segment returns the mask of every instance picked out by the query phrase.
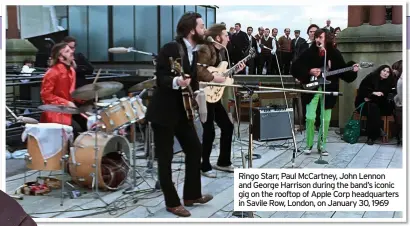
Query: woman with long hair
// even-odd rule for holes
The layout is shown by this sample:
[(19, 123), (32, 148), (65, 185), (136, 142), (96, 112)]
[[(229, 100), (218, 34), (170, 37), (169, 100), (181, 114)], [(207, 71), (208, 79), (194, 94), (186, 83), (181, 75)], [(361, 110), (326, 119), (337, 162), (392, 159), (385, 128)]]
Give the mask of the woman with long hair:
[(393, 111), (393, 106), (388, 99), (389, 94), (391, 93), (394, 86), (393, 70), (387, 65), (382, 65), (372, 72), (365, 77), (362, 81), (359, 87), (358, 94), (355, 103), (356, 109), (360, 104), (365, 103), (362, 110), (362, 115), (367, 117), (367, 121), (366, 130), (368, 139), (366, 144), (373, 145), (375, 140), (381, 136), (385, 136), (382, 123), (381, 116), (391, 115)]

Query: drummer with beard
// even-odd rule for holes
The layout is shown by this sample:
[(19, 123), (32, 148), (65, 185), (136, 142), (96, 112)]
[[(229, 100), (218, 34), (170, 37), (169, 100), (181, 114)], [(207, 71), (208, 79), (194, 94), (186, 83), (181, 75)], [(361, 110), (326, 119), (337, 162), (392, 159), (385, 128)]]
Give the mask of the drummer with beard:
[[(41, 87), (41, 91), (40, 93), (43, 104), (48, 105), (62, 105), (73, 108), (77, 108), (71, 95), (75, 88), (76, 78), (75, 70), (72, 66), (74, 58), (74, 51), (69, 47), (67, 43), (59, 43), (54, 45), (51, 51), (51, 66), (44, 76)], [(45, 111), (42, 114), (40, 118), (40, 123), (56, 123), (74, 127), (73, 128), (74, 132), (74, 138), (78, 136), (79, 132), (83, 132), (80, 126), (76, 121), (72, 120), (72, 115), (70, 114)]]
[[(173, 147), (174, 143), (174, 137), (177, 138), (185, 154), (185, 180), (183, 192), (183, 200), (184, 206), (191, 206), (195, 204), (205, 204), (214, 198), (210, 195), (202, 194), (200, 168), (201, 170), (201, 158), (202, 146), (196, 131), (193, 120), (188, 119), (184, 106), (182, 92), (187, 86), (191, 85), (193, 91), (198, 90), (197, 74), (196, 70), (197, 66), (197, 52), (198, 45), (204, 42), (204, 23), (200, 14), (193, 12), (187, 12), (182, 16), (177, 25), (177, 34), (176, 41), (171, 42), (164, 45), (159, 52), (156, 66), (157, 88), (154, 93), (147, 109), (146, 118), (151, 124), (154, 134), (154, 141), (156, 153), (158, 157), (158, 172), (160, 185), (164, 195), (165, 200), (166, 210), (178, 216), (187, 217), (191, 215), (189, 211), (181, 205), (181, 201), (172, 181), (172, 160), (174, 153)], [(170, 61), (170, 56), (175, 60), (181, 59), (184, 73), (190, 77), (186, 79), (172, 72)]]

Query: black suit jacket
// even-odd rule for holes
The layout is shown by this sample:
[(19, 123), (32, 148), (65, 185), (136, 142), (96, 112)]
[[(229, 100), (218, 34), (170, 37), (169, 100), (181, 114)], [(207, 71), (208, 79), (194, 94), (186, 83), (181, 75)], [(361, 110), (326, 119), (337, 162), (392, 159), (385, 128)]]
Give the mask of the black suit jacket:
[(307, 44), (305, 39), (301, 37), (300, 36), (298, 40), (296, 43), (296, 38), (294, 39), (292, 39), (291, 44), (292, 59), (294, 60), (300, 55), (299, 50), (300, 52), (300, 47), (305, 43)]
[(86, 79), (86, 75), (92, 75), (94, 71), (94, 68), (84, 55), (81, 53), (77, 53), (74, 55), (76, 66), (77, 64), (76, 73), (76, 88), (78, 88), (87, 84), (88, 84), (87, 80)]
[[(306, 50), (293, 62), (292, 69), (292, 76), (299, 80), (303, 84), (308, 83), (311, 76), (309, 71), (313, 68), (322, 68), (324, 65), (324, 56), (320, 56), (318, 47), (316, 45), (312, 45), (311, 47)], [(327, 80), (332, 83), (326, 86), (326, 91), (338, 91), (339, 87), (339, 79), (341, 79), (348, 83), (353, 82), (357, 77), (357, 72), (347, 71), (339, 74), (327, 77)], [(342, 55), (339, 50), (333, 48), (327, 50), (327, 60), (331, 62), (331, 71), (351, 66), (355, 63), (353, 62), (348, 62), (346, 63)], [(337, 97), (333, 96), (326, 96), (325, 101), (325, 108), (330, 109), (334, 107), (336, 103)], [(309, 103), (312, 99), (314, 95), (312, 94), (304, 94), (306, 103)]]
[(182, 92), (182, 88), (176, 89), (178, 90), (173, 89), (173, 78), (180, 75), (171, 72), (171, 67), (169, 57), (173, 57), (174, 60), (180, 57), (178, 45), (179, 42), (182, 46), (184, 54), (183, 59), (183, 71), (191, 76), (191, 86), (194, 91), (198, 89), (198, 85), (196, 72), (197, 56), (196, 52), (193, 53), (193, 61), (191, 65), (190, 64), (186, 47), (183, 41), (178, 42), (171, 42), (164, 45), (161, 49), (158, 55), (156, 67), (156, 79), (157, 87), (154, 92), (151, 100), (148, 106), (146, 114), (146, 119), (151, 122), (165, 126), (174, 126), (181, 120), (188, 120), (186, 114), (183, 103)]
[(236, 63), (245, 57), (246, 52), (249, 48), (249, 39), (246, 33), (242, 31), (238, 32), (240, 33), (236, 33), (232, 34), (231, 41), (233, 49), (231, 59)]

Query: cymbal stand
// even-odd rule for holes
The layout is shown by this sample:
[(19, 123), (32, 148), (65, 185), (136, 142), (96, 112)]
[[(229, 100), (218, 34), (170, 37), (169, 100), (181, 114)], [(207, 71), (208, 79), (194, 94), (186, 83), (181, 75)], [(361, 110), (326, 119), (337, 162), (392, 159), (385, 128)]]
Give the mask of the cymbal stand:
[[(101, 200), (104, 204), (108, 205), (108, 203), (103, 200), (99, 193), (99, 169), (98, 154), (99, 150), (98, 145), (98, 138), (99, 126), (96, 126), (95, 131), (95, 140), (94, 149), (95, 153), (94, 158), (94, 162), (95, 172), (90, 174), (93, 178), (93, 181), (92, 186), (95, 190), (94, 189), (94, 194), (97, 196), (94, 198), (97, 198)], [(95, 95), (94, 108), (94, 113), (96, 117), (96, 121), (97, 125), (99, 124), (99, 120), (100, 120), (98, 113), (98, 105), (97, 107), (98, 99), (98, 93), (96, 90)]]
[(137, 149), (136, 142), (137, 138), (136, 137), (136, 132), (137, 124), (134, 120), (132, 123), (132, 125), (134, 128), (133, 136), (133, 140), (132, 157), (133, 164), (132, 171), (132, 181), (131, 186), (124, 191), (123, 194), (129, 194), (131, 193), (140, 191), (141, 190), (137, 188), (137, 173), (138, 173), (139, 176), (138, 178), (142, 178), (145, 183), (150, 187), (152, 187), (151, 186), (140, 173), (139, 174), (136, 169), (136, 153)]
[[(65, 173), (66, 163), (68, 159), (69, 156), (65, 153), (64, 152), (64, 143), (65, 139), (63, 138), (67, 137), (65, 135), (65, 129), (63, 124), (62, 123), (61, 136), (62, 144), (61, 148), (62, 156), (60, 160), (61, 168), (62, 172), (61, 183), (61, 201), (60, 206), (63, 206), (64, 199), (66, 194), (64, 191), (65, 181)], [(63, 113), (61, 113), (60, 115), (60, 119), (62, 122)], [(68, 145), (67, 147), (69, 148)]]

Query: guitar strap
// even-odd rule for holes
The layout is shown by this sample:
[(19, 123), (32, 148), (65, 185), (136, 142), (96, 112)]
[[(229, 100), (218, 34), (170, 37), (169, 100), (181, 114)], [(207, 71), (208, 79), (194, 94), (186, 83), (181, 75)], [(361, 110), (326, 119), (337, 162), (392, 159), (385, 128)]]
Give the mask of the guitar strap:
[(183, 71), (184, 63), (184, 57), (185, 53), (183, 49), (182, 44), (181, 44), (177, 42), (176, 42), (178, 46), (178, 50), (180, 55), (181, 61), (181, 67)]

